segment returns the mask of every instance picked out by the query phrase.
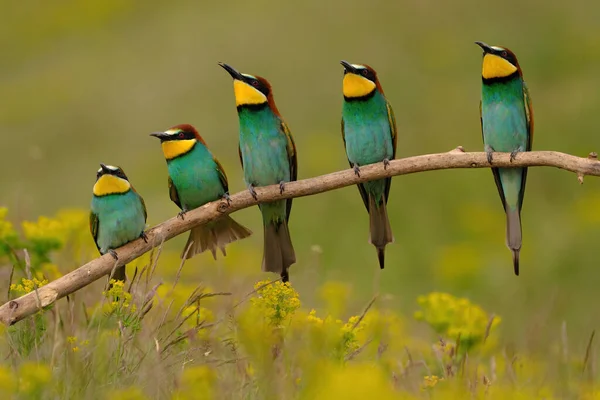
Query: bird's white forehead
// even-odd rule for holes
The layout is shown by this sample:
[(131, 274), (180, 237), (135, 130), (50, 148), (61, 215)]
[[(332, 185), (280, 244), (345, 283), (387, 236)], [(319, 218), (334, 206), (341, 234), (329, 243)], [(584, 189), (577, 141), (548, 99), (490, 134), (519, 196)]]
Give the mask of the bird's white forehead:
[(256, 77), (252, 75), (242, 73), (241, 75), (247, 77), (247, 78), (256, 79)]
[(169, 135), (173, 135), (179, 133), (180, 130), (178, 129), (170, 129), (164, 132)]
[(491, 46), (491, 48), (498, 51), (502, 51), (506, 49), (503, 48), (498, 46)]
[[(106, 168), (112, 171), (117, 171), (118, 169), (119, 168), (111, 165), (106, 165)], [(100, 172), (102, 171), (102, 168), (101, 168), (97, 171)]]
[(365, 69), (367, 68), (363, 65), (357, 64), (350, 64), (356, 69)]

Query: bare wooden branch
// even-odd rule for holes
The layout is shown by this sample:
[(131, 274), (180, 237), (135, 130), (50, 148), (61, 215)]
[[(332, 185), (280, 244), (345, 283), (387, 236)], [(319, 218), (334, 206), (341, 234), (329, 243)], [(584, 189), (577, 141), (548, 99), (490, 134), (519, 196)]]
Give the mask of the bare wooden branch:
[[(550, 151), (540, 151), (519, 153), (514, 161), (510, 162), (508, 153), (494, 153), (493, 165), (489, 165), (484, 152), (465, 152), (460, 146), (450, 152), (415, 156), (391, 161), (386, 170), (382, 163), (361, 167), (359, 177), (350, 169), (285, 184), (285, 192), (280, 193), (279, 185), (255, 188), (260, 201), (264, 202), (313, 195), (368, 181), (395, 176), (443, 169), (505, 167), (507, 168), (543, 166), (555, 167), (576, 173), (581, 182), (584, 175), (600, 176), (600, 164), (595, 153), (591, 153), (586, 159), (563, 153)], [(7, 325), (14, 324), (39, 310), (38, 305), (45, 307), (109, 274), (115, 265), (114, 259), (108, 254), (91, 261), (77, 269), (37, 289), (38, 298), (34, 291), (0, 306), (0, 321)], [(118, 266), (128, 263), (147, 252), (153, 247), (187, 231), (196, 226), (214, 220), (222, 215), (231, 213), (258, 204), (246, 190), (231, 196), (231, 205), (224, 201), (216, 201), (190, 211), (185, 216), (185, 221), (174, 217), (154, 227), (147, 232), (148, 243), (138, 239), (118, 249)]]

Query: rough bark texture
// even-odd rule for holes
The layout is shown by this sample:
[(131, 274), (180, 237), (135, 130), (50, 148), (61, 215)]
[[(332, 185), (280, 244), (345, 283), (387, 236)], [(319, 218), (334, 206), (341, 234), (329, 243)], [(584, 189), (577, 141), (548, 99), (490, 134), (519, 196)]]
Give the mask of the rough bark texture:
[[(449, 152), (409, 157), (390, 161), (388, 168), (384, 169), (383, 163), (361, 167), (359, 177), (350, 169), (308, 179), (287, 183), (281, 195), (279, 185), (255, 188), (259, 201), (271, 201), (312, 195), (368, 181), (389, 177), (433, 170), (463, 168), (490, 168), (484, 152), (464, 152), (461, 146)], [(34, 291), (0, 306), (0, 322), (11, 325), (33, 314), (41, 307), (45, 307), (109, 274), (116, 263), (110, 253), (89, 262), (77, 269)], [(211, 221), (224, 214), (228, 214), (257, 204), (248, 191), (244, 190), (232, 196), (230, 205), (225, 201), (216, 201), (188, 212), (184, 220), (174, 217), (158, 225), (147, 231), (148, 243), (138, 239), (118, 249), (118, 266), (125, 265), (160, 244), (201, 224)], [(558, 152), (548, 151), (520, 152), (515, 160), (510, 162), (508, 153), (494, 153), (493, 167), (519, 167), (550, 166), (577, 173), (578, 179), (582, 184), (584, 175), (600, 176), (600, 164), (595, 153), (591, 153), (586, 159)]]

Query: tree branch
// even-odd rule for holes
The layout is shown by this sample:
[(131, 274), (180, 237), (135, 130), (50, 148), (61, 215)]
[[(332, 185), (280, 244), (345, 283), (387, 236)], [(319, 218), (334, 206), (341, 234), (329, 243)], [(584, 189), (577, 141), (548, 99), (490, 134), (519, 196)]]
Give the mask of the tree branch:
[[(386, 170), (381, 163), (361, 167), (359, 177), (350, 169), (288, 183), (281, 195), (279, 185), (255, 188), (258, 198), (264, 202), (312, 195), (368, 181), (395, 176), (442, 169), (471, 168), (490, 168), (484, 152), (464, 152), (461, 146), (449, 152), (409, 157), (391, 161)], [(57, 300), (74, 292), (109, 274), (115, 263), (110, 253), (89, 262), (77, 269), (37, 289), (38, 298), (35, 291), (3, 304), (0, 308), (0, 321), (7, 325), (13, 324), (35, 313), (41, 307), (47, 307)], [(187, 213), (184, 220), (174, 217), (158, 225), (147, 231), (148, 244), (141, 239), (133, 241), (118, 249), (118, 266), (126, 264), (149, 251), (155, 246), (187, 231), (196, 226), (216, 219), (222, 215), (231, 213), (257, 204), (248, 191), (243, 191), (231, 196), (231, 204), (221, 200), (209, 203)], [(547, 166), (555, 167), (576, 173), (581, 184), (585, 175), (600, 176), (600, 164), (595, 153), (591, 153), (586, 159), (558, 152), (546, 151), (520, 152), (514, 161), (510, 162), (508, 153), (494, 153), (493, 166), (510, 168), (519, 167)]]

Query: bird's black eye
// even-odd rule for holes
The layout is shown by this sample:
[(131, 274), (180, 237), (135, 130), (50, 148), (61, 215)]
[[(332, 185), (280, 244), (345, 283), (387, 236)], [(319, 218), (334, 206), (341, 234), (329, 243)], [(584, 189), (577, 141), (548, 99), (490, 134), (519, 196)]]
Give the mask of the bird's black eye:
[(252, 83), (253, 86), (255, 87), (259, 87), (259, 81), (257, 80), (253, 80)]
[(502, 56), (503, 57), (507, 57), (508, 55), (507, 51), (505, 49), (504, 52), (503, 50), (501, 54)]
[(180, 132), (178, 135), (179, 138), (182, 139), (186, 136), (185, 135), (184, 132)]
[(367, 69), (363, 69), (361, 72), (362, 75), (366, 77), (369, 75), (369, 71)]

